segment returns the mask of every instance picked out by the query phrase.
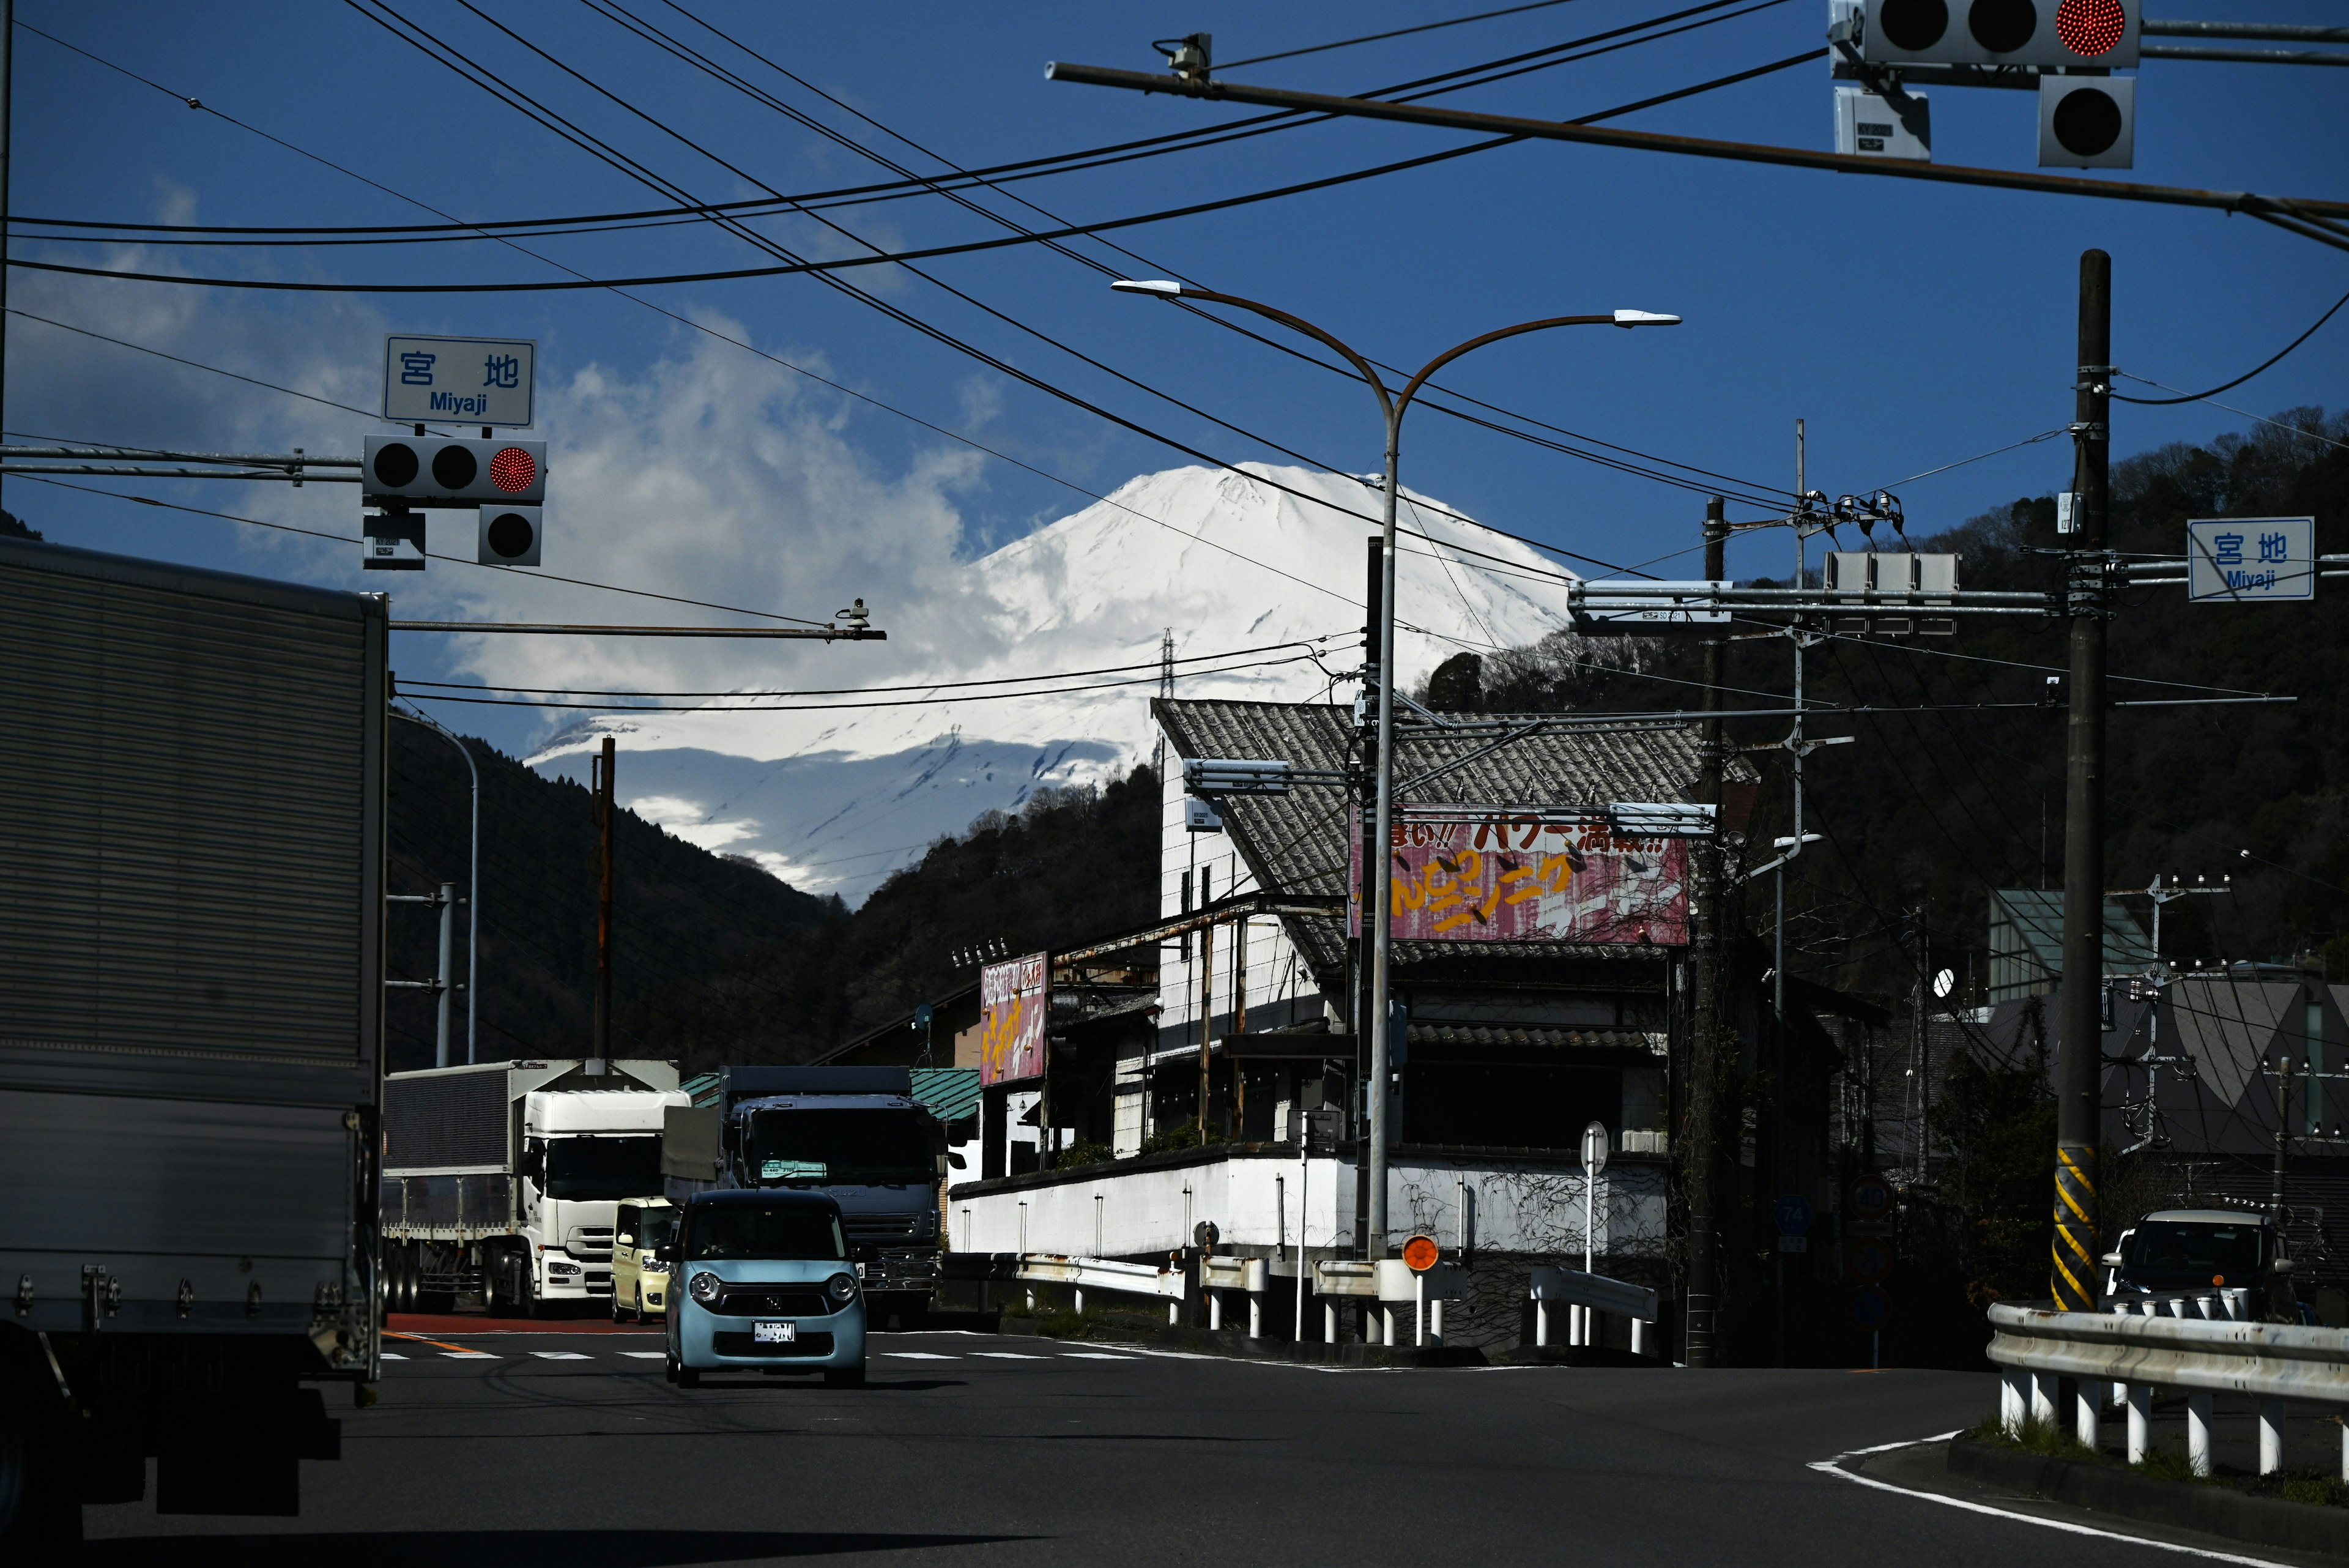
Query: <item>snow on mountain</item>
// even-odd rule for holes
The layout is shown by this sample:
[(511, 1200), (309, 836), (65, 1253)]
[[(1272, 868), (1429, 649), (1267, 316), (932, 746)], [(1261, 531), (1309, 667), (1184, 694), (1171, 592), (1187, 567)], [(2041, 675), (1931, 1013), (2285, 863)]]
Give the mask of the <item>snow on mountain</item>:
[[(1040, 787), (1102, 782), (1151, 757), (1155, 737), (1148, 718), (1163, 632), (1171, 628), (1178, 660), (1261, 649), (1269, 652), (1177, 668), (1181, 695), (1299, 701), (1351, 691), (1333, 674), (1359, 667), (1367, 540), (1376, 531), (1378, 492), (1345, 476), (1252, 463), (1242, 472), (1191, 466), (1137, 477), (1104, 500), (967, 565), (942, 596), (919, 605), (874, 605), (898, 661), (888, 674), (826, 682), (916, 689), (755, 711), (604, 714), (564, 730), (528, 760), (543, 771), (585, 779), (589, 752), (615, 735), (623, 803), (705, 848), (748, 856), (795, 885), (857, 900), (938, 836), (959, 832), (988, 808), (1015, 809)], [(1454, 651), (1528, 644), (1567, 622), (1561, 570), (1526, 546), (1418, 504), (1406, 487), (1399, 587), (1399, 660), (1408, 686)], [(1107, 671), (1055, 680), (1053, 694), (988, 700), (966, 683), (1070, 671)], [(1465, 546), (1511, 564), (1468, 558), (1434, 545)], [(843, 673), (857, 666), (839, 657), (825, 667)], [(857, 654), (869, 645), (835, 645), (833, 654)]]

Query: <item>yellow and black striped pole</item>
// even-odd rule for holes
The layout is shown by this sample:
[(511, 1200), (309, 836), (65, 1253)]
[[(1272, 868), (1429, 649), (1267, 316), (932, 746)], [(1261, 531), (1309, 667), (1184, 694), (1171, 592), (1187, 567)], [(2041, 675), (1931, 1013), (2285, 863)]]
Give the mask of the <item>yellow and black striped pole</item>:
[(2099, 1254), (2096, 1186), (2096, 1149), (2092, 1146), (2058, 1143), (2055, 1179), (2053, 1297), (2061, 1310), (2095, 1311), (2099, 1301), (2097, 1258)]
[(2066, 799), (2062, 999), (2056, 1075), (2057, 1133), (2052, 1293), (2059, 1309), (2093, 1312), (2098, 1303), (2096, 1259), (2101, 1253), (2096, 1158), (2101, 1125), (2106, 624), (2110, 614), (2103, 566), (2108, 499), (2110, 342), (2110, 257), (2092, 248), (2080, 260), (2075, 401), (2072, 554), (2067, 557), (2070, 670), (2066, 730)]

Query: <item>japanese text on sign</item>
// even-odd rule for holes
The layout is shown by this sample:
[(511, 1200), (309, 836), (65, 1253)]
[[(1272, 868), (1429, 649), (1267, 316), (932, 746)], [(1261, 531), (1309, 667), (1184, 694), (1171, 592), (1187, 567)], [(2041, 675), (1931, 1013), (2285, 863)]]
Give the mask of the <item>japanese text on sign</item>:
[(980, 1082), (985, 1085), (1039, 1077), (1044, 1073), (1047, 1026), (1050, 1008), (1048, 961), (1040, 952), (981, 968)]
[[(1422, 807), (1392, 825), (1388, 858), (1394, 940), (1512, 940), (1683, 945), (1689, 940), (1686, 840), (1620, 836), (1602, 821), (1545, 821), (1543, 814), (1498, 808), (1449, 807), (1447, 816)], [(1362, 923), (1359, 906), (1361, 832), (1350, 833), (1350, 929), (1359, 935)]]
[(443, 421), (488, 426), (529, 427), (533, 421), (535, 342), (528, 340), (502, 340), (392, 334), (386, 338), (384, 418), (404, 423)]
[(2314, 597), (2317, 566), (2314, 556), (2313, 518), (2240, 518), (2189, 521), (2188, 545), (2189, 599), (2199, 602), (2237, 603), (2272, 600), (2306, 600)]

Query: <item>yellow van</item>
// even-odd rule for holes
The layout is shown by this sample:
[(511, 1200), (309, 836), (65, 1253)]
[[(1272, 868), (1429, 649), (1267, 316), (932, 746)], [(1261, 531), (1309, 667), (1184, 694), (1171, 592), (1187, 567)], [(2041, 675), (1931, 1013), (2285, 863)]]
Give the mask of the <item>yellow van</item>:
[(620, 1202), (616, 1211), (612, 1257), (613, 1289), (611, 1313), (615, 1322), (666, 1316), (668, 1277), (665, 1265), (657, 1261), (656, 1253), (674, 1240), (679, 1210), (661, 1199)]

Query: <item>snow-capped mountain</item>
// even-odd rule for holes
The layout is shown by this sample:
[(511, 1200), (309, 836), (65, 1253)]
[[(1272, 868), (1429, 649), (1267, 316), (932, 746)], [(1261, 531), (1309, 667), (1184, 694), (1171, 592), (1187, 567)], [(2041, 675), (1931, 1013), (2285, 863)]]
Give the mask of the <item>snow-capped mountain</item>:
[[(1194, 466), (1139, 476), (1100, 502), (967, 565), (947, 595), (922, 606), (874, 606), (901, 659), (910, 639), (916, 662), (861, 682), (849, 675), (825, 684), (891, 686), (871, 697), (814, 698), (800, 708), (602, 715), (564, 731), (529, 761), (544, 771), (585, 778), (587, 753), (616, 736), (621, 799), (632, 808), (704, 847), (749, 856), (794, 885), (857, 900), (938, 836), (958, 832), (988, 808), (1014, 809), (1040, 786), (1098, 783), (1151, 757), (1155, 738), (1148, 718), (1163, 635), (1172, 630), (1181, 695), (1299, 701), (1352, 690), (1338, 674), (1359, 667), (1367, 540), (1377, 531), (1378, 491), (1341, 475), (1251, 464), (1244, 473)], [(1406, 687), (1454, 651), (1527, 644), (1567, 623), (1562, 572), (1529, 548), (1433, 510), (1406, 490), (1399, 581), (1399, 660)], [(1047, 695), (994, 697), (969, 683), (1071, 673)], [(1464, 557), (1450, 545), (1501, 559)]]

